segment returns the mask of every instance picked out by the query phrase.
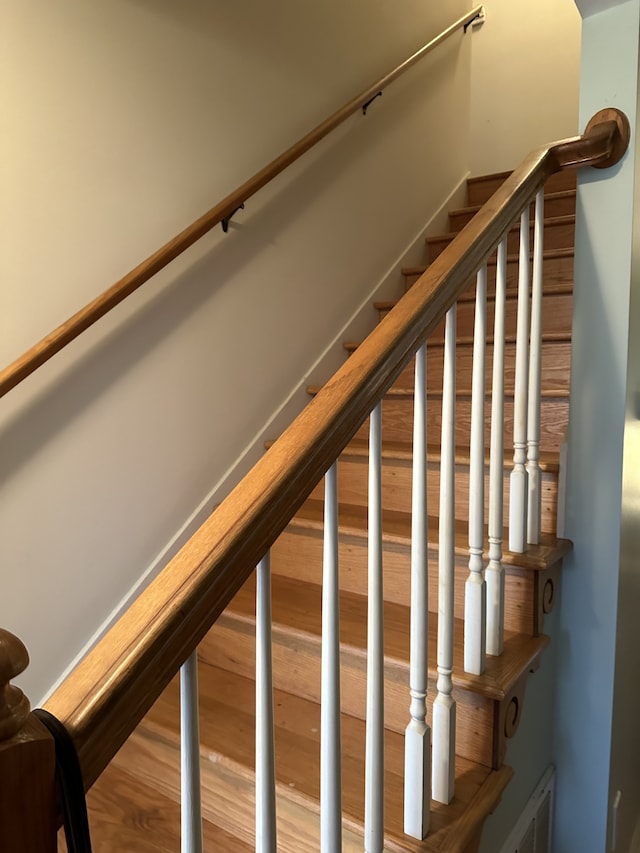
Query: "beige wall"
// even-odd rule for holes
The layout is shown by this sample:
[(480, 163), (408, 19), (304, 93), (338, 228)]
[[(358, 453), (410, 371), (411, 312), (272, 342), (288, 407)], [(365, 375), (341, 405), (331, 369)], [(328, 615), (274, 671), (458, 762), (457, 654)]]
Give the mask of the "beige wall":
[[(246, 452), (241, 468), (281, 426), (268, 422), (293, 394), (287, 414), (302, 402), (306, 377), (317, 378), (313, 366), (342, 329), (467, 170), (470, 37), (458, 36), (387, 92), (365, 118), (357, 116), (238, 215), (226, 238), (219, 230), (0, 404), (0, 535), (3, 580), (0, 625), (18, 633), (30, 648), (32, 664), (23, 684), (36, 702), (144, 576), (156, 571), (181, 535), (223, 494), (233, 465)], [(71, 0), (6, 0), (0, 28), (0, 235), (0, 363), (4, 364), (128, 270), (349, 97), (367, 85), (469, 6), (461, 0), (435, 6), (414, 0), (305, 3), (293, 0), (220, 4), (203, 0), (116, 0), (104, 4)]]
[(514, 168), (533, 147), (578, 133), (578, 109), (581, 18), (573, 0), (541, 0), (533, 5), (511, 0), (492, 0), (486, 4), (487, 19), (473, 37), (470, 157), (472, 175)]

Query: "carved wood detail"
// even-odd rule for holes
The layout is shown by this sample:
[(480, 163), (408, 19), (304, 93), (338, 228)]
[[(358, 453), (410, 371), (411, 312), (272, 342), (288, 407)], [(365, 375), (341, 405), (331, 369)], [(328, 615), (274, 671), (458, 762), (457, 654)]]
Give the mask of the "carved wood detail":
[(540, 657), (537, 657), (531, 664), (528, 670), (523, 673), (503, 700), (495, 700), (494, 717), (493, 765), (494, 769), (498, 769), (503, 765), (506, 749), (506, 740), (514, 736), (518, 730), (524, 706), (525, 693), (529, 675), (537, 671), (540, 665)]
[(29, 659), (27, 650), (23, 643), (14, 634), (0, 628), (0, 741), (7, 740), (19, 732), (28, 718), (30, 710), (29, 700), (19, 688), (10, 684), (11, 679), (23, 672), (28, 665)]
[(534, 636), (538, 636), (542, 633), (544, 625), (544, 616), (548, 614), (552, 611), (556, 601), (558, 593), (560, 578), (560, 570), (563, 562), (560, 560), (546, 569), (535, 573), (535, 579)]

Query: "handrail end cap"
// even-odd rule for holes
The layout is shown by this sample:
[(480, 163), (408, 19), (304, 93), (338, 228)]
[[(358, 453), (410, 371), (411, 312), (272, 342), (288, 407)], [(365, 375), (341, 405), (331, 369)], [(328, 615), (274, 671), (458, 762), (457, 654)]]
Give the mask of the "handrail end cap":
[(592, 129), (604, 122), (614, 121), (617, 125), (619, 131), (614, 136), (612, 142), (611, 154), (604, 160), (593, 164), (593, 168), (603, 169), (616, 165), (622, 158), (628, 147), (631, 133), (629, 119), (623, 111), (614, 107), (608, 107), (602, 109), (595, 113), (589, 121), (585, 129), (584, 135), (587, 136)]

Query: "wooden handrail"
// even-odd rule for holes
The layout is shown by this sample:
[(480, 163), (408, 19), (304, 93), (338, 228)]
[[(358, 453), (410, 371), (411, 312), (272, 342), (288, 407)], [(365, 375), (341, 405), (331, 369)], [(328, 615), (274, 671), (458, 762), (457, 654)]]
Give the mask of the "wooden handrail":
[(327, 384), (138, 599), (54, 693), (45, 706), (64, 723), (77, 745), (86, 787), (91, 785), (184, 661), (200, 641), (286, 525), (421, 344), (467, 287), (472, 275), (488, 257), (519, 214), (551, 174), (568, 167), (613, 165), (622, 156), (629, 138), (629, 123), (620, 112), (606, 109), (593, 118), (583, 136), (553, 144), (531, 153)]
[(379, 93), (460, 28), (464, 28), (483, 13), (483, 5), (478, 5), (451, 25), (398, 66), (351, 100), (190, 225), (122, 278), (42, 339), (0, 372), (0, 398), (7, 393), (130, 295), (217, 225), (227, 219), (250, 198)]

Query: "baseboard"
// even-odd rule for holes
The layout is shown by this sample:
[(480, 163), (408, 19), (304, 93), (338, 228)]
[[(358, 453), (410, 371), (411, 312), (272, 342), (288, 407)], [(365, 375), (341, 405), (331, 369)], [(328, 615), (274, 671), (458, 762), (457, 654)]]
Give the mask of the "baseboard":
[(320, 384), (335, 373), (345, 359), (343, 340), (364, 338), (372, 329), (376, 321), (373, 301), (399, 298), (403, 291), (401, 270), (403, 266), (419, 264), (424, 259), (424, 236), (445, 231), (448, 210), (464, 203), (467, 173), (417, 233), (369, 293), (284, 401), (255, 435), (240, 455), (226, 471), (171, 539), (118, 604), (36, 706), (42, 705), (101, 638), (114, 624), (146, 587), (178, 552), (210, 515), (215, 507), (226, 497), (264, 453), (265, 442), (278, 436), (302, 410), (309, 400), (306, 388), (311, 384)]

